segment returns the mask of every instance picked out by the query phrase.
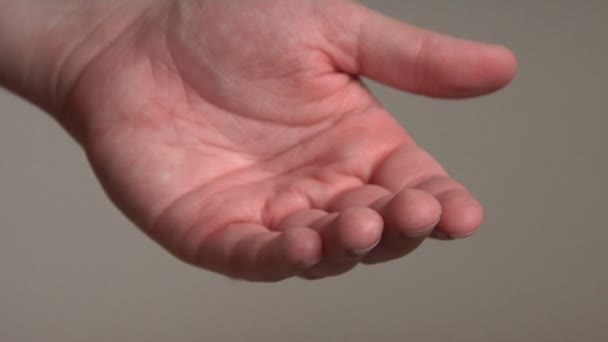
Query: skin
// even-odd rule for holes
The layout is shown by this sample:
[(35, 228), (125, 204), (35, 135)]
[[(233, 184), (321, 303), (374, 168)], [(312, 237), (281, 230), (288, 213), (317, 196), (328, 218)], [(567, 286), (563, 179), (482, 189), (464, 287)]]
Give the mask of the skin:
[[(455, 39), (397, 22), (350, 1), (283, 1), (273, 0), (225, 1), (55, 1), (53, 11), (25, 2), (8, 8), (0, 41), (9, 53), (0, 63), (0, 80), (7, 87), (45, 109), (82, 145), (98, 178), (112, 201), (142, 230), (170, 252), (186, 262), (229, 277), (257, 281), (277, 281), (296, 276), (313, 279), (339, 275), (362, 263), (371, 264), (400, 258), (414, 251), (426, 238), (456, 239), (471, 235), (481, 225), (483, 213), (479, 202), (411, 138), (403, 128), (387, 113), (359, 79), (360, 74), (405, 91), (433, 97), (462, 98), (486, 94), (505, 86), (514, 75), (516, 64), (513, 55), (504, 47)], [(20, 28), (19, 14), (25, 10), (37, 20), (39, 28)], [(25, 35), (37, 49), (14, 38)]]

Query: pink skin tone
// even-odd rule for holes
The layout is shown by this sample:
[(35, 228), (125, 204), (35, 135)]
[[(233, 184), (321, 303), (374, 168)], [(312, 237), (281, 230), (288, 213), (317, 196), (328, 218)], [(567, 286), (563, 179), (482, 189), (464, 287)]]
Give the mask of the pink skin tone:
[(459, 40), (400, 23), (349, 1), (260, 1), (157, 1), (127, 2), (108, 2), (106, 13), (102, 2), (78, 2), (80, 6), (98, 6), (93, 14), (82, 10), (82, 22), (97, 17), (95, 30), (72, 30), (56, 24), (54, 30), (74, 36), (69, 50), (53, 40), (41, 42), (41, 48), (51, 49), (49, 61), (37, 63), (33, 69), (46, 71), (46, 85), (16, 82), (22, 75), (6, 77), (5, 85), (49, 110), (83, 147), (99, 179), (112, 201), (148, 235), (183, 261), (223, 275), (253, 281), (277, 281), (296, 276), (311, 279), (339, 275), (363, 264), (386, 262), (410, 254), (428, 237), (455, 239), (471, 235), (481, 225), (483, 212), (477, 200), (409, 137), (405, 130), (387, 113), (358, 79), (360, 74), (402, 90), (433, 97), (460, 98), (482, 95), (499, 89), (511, 81), (517, 65), (512, 54), (504, 47)]

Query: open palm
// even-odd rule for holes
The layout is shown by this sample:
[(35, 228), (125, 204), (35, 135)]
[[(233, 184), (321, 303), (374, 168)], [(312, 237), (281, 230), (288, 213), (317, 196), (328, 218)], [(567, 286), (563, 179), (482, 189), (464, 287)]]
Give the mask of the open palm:
[(482, 209), (476, 200), (421, 149), (376, 101), (356, 76), (362, 74), (407, 91), (438, 97), (468, 97), (494, 91), (508, 82), (514, 71), (513, 57), (503, 48), (456, 40), (401, 24), (348, 1), (178, 1), (147, 10), (87, 63), (67, 102), (70, 113), (87, 113), (75, 129), (103, 186), (117, 206), (150, 236), (182, 260), (231, 277), (260, 281), (275, 281), (294, 276), (317, 278), (344, 273), (358, 264), (382, 262), (407, 255), (427, 237), (456, 238), (470, 235), (482, 221)]

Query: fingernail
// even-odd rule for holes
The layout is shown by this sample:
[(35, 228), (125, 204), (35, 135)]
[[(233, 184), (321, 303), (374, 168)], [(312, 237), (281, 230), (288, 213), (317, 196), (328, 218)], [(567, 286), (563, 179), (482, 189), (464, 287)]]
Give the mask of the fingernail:
[(407, 239), (424, 237), (429, 235), (430, 233), (435, 227), (439, 222), (439, 220), (436, 221), (436, 222), (429, 226), (424, 229), (415, 231), (410, 231), (402, 232), (402, 237)]
[(471, 231), (471, 232), (463, 234), (456, 236), (451, 236), (452, 239), (464, 239), (470, 237), (476, 233), (476, 231)]
[(433, 237), (440, 240), (453, 240), (453, 237), (443, 232), (439, 231), (435, 231), (432, 233), (432, 237)]
[(316, 260), (302, 263), (300, 268), (308, 269), (306, 268), (310, 268), (316, 265), (321, 262), (321, 259)]
[(360, 249), (353, 249), (348, 251), (349, 256), (357, 258), (363, 256), (367, 254), (372, 250), (379, 244), (380, 240), (379, 238), (372, 246), (366, 248)]
[(418, 238), (428, 236), (432, 228), (428, 229), (427, 229), (415, 231), (402, 232), (401, 235), (403, 238), (407, 239)]

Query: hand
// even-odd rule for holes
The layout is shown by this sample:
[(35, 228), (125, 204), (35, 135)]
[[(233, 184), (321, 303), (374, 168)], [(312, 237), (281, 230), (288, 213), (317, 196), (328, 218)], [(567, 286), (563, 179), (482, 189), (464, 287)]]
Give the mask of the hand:
[[(70, 82), (56, 93), (63, 95), (57, 118), (82, 144), (101, 183), (115, 204), (150, 236), (183, 261), (229, 276), (254, 281), (276, 281), (294, 276), (317, 278), (342, 274), (359, 264), (384, 262), (407, 255), (429, 236), (447, 239), (466, 237), (476, 231), (482, 220), (482, 208), (472, 195), (412, 140), (371, 95), (356, 75), (363, 75), (406, 91), (434, 97), (454, 98), (481, 95), (498, 89), (510, 81), (515, 71), (515, 59), (506, 48), (458, 40), (396, 22), (349, 1), (207, 1), (185, 0), (149, 2), (132, 11), (128, 25), (115, 25), (121, 13), (106, 16), (64, 62), (59, 76), (70, 75)], [(106, 31), (120, 26), (108, 40)]]

